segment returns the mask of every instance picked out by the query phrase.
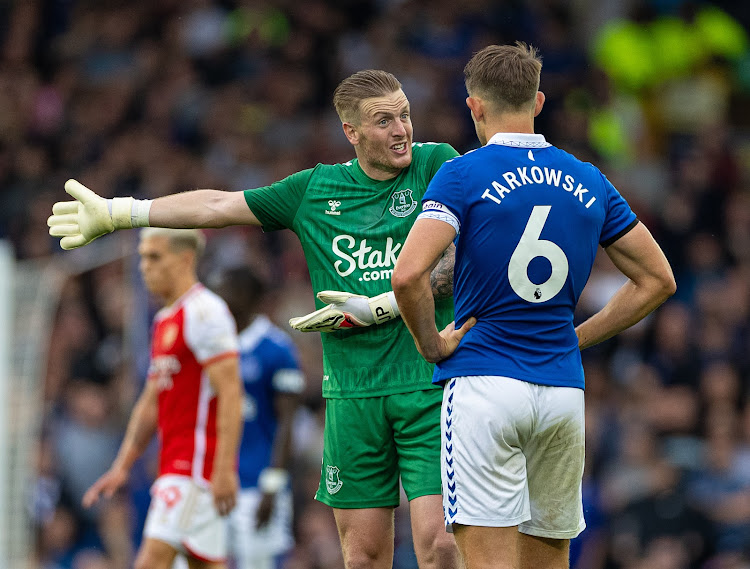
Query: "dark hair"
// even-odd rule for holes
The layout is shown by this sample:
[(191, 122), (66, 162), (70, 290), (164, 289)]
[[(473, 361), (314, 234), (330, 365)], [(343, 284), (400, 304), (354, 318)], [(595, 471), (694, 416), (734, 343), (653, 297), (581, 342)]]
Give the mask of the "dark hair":
[(468, 93), (488, 100), (496, 105), (499, 111), (519, 111), (527, 105), (533, 105), (538, 90), (542, 65), (537, 49), (519, 41), (514, 45), (489, 45), (475, 54), (464, 68), (465, 83)]
[(333, 102), (336, 111), (342, 123), (346, 122), (358, 124), (360, 117), (360, 102), (365, 99), (388, 95), (401, 89), (401, 84), (394, 75), (386, 71), (369, 69), (357, 72), (343, 80), (334, 91)]
[(264, 295), (267, 290), (267, 286), (264, 280), (253, 270), (245, 266), (229, 268), (221, 273), (220, 281), (227, 287), (252, 299), (258, 299)]

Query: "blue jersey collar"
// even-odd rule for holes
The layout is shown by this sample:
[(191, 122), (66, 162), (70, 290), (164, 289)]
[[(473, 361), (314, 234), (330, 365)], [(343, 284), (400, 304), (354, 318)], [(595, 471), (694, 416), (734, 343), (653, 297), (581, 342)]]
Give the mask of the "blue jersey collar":
[(552, 145), (546, 141), (544, 136), (540, 134), (514, 133), (495, 133), (488, 142), (487, 145), (494, 144), (523, 148), (544, 148)]

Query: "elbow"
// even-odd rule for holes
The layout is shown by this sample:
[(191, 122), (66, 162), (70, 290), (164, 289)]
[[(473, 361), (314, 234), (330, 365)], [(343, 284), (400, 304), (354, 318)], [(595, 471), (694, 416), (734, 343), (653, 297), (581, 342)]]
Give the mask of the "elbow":
[(658, 304), (662, 304), (664, 302), (676, 293), (677, 287), (675, 279), (671, 270), (666, 272), (659, 278), (655, 288), (654, 296), (658, 300)]
[(418, 275), (412, 271), (410, 271), (407, 265), (397, 264), (392, 274), (391, 283), (392, 288), (397, 298), (400, 296), (402, 297), (408, 295), (410, 290), (416, 285), (418, 279)]
[(395, 295), (398, 297), (408, 286), (408, 282), (399, 266), (397, 265), (392, 274), (391, 285)]
[(668, 282), (665, 290), (666, 294), (666, 296), (665, 300), (675, 294), (677, 290), (677, 287), (676, 282), (674, 277), (670, 275), (671, 278), (670, 278)]

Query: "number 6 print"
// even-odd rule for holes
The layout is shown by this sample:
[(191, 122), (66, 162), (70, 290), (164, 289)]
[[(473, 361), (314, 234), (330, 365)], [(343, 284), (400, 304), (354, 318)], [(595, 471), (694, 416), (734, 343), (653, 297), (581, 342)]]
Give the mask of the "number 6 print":
[[(523, 299), (532, 303), (541, 303), (549, 300), (559, 293), (566, 281), (569, 267), (567, 257), (561, 248), (551, 241), (539, 239), (550, 211), (551, 205), (534, 207), (518, 244), (511, 256), (508, 268), (508, 275), (510, 284), (515, 293)], [(551, 263), (551, 274), (545, 282), (538, 284), (533, 283), (528, 277), (527, 269), (532, 260), (537, 257), (544, 257)]]

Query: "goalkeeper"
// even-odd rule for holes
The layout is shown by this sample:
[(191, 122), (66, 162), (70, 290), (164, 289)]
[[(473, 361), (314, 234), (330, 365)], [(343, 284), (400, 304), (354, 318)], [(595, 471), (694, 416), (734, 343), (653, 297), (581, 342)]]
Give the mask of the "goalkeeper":
[[(433, 367), (420, 356), (390, 294), (390, 277), (399, 251), (420, 209), (418, 205), (431, 179), (444, 162), (458, 155), (448, 144), (413, 143), (409, 103), (396, 77), (382, 70), (359, 71), (341, 82), (334, 94), (334, 104), (346, 136), (353, 146), (357, 158), (343, 164), (319, 165), (262, 188), (237, 192), (199, 190), (162, 197), (152, 201), (129, 198), (103, 199), (72, 179), (65, 188), (76, 201), (55, 204), (49, 223), (51, 235), (60, 237), (63, 249), (77, 248), (114, 229), (146, 226), (215, 228), (241, 224), (262, 225), (264, 230), (291, 229), (301, 240), (314, 291), (350, 291), (358, 296), (325, 292), (317, 305), (324, 309), (293, 322), (298, 329), (334, 332), (323, 335), (323, 396), (327, 399), (322, 472), (316, 499), (333, 507), (347, 568), (390, 569), (393, 562), (394, 540), (393, 510), (400, 502), (400, 481), (409, 500), (414, 549), (421, 569), (458, 567), (456, 544), (443, 526), (440, 473), (440, 414), (442, 390), (431, 385)], [(449, 347), (458, 343), (469, 326), (454, 331), (452, 323), (452, 297), (436, 298), (436, 320)], [(452, 246), (433, 269), (435, 290), (452, 280)]]

